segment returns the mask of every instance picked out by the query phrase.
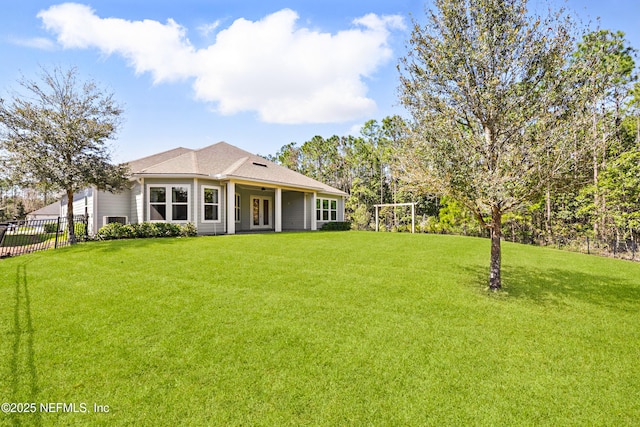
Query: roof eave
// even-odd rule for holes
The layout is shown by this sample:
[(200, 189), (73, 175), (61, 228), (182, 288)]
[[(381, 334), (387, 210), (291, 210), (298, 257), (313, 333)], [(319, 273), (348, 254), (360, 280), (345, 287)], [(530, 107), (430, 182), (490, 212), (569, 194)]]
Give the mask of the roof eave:
[(348, 197), (348, 194), (337, 189), (333, 190), (328, 190), (324, 188), (311, 186), (299, 185), (278, 181), (250, 178), (238, 175), (226, 175), (220, 179), (231, 180), (237, 180), (250, 183), (259, 184), (264, 184), (295, 190), (310, 190), (314, 192), (318, 192), (328, 194), (333, 194)]
[(168, 178), (187, 178), (185, 179), (194, 178), (212, 178), (211, 176), (203, 174), (183, 173), (144, 173), (139, 172), (131, 174), (130, 179), (145, 178), (161, 178), (159, 179)]
[(298, 185), (285, 182), (260, 179), (251, 178), (238, 175), (222, 174), (209, 175), (201, 174), (178, 174), (174, 173), (170, 174), (146, 173), (133, 173), (130, 178), (133, 180), (140, 178), (169, 179), (191, 179), (195, 178), (202, 179), (208, 179), (220, 181), (225, 181), (236, 180), (257, 185), (266, 185), (273, 186), (295, 190), (304, 190), (339, 196), (348, 197), (348, 194), (338, 189), (333, 190), (329, 190), (321, 187)]

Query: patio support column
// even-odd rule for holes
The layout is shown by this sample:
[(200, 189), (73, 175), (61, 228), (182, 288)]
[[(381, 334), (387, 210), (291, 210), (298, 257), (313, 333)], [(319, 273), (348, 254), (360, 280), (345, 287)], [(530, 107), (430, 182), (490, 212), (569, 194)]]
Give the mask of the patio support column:
[(227, 234), (235, 234), (236, 230), (235, 229), (235, 182), (229, 181), (226, 186), (227, 203), (226, 215), (227, 230)]
[(275, 216), (274, 220), (275, 226), (275, 232), (282, 232), (282, 190), (279, 188), (275, 188), (275, 198), (274, 202), (275, 208)]
[(198, 212), (199, 214), (198, 205), (199, 196), (198, 187), (198, 178), (194, 178), (193, 191), (194, 196), (193, 197), (193, 212), (192, 219), (193, 217), (193, 222), (197, 230), (198, 224)]
[(311, 230), (316, 232), (317, 228), (316, 209), (316, 205), (317, 195), (314, 191), (311, 196)]
[(306, 230), (307, 230), (307, 218), (308, 212), (307, 203), (308, 197), (307, 193), (304, 193), (303, 196), (303, 229)]

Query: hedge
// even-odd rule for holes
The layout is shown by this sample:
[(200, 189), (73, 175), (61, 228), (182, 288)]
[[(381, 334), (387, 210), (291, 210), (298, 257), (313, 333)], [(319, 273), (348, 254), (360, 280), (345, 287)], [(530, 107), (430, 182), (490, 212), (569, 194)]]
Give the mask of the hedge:
[(343, 222), (328, 222), (322, 225), (321, 230), (326, 231), (347, 231), (351, 229), (352, 225), (350, 221), (345, 221)]
[(113, 222), (101, 227), (96, 234), (96, 238), (103, 240), (125, 239), (134, 238), (169, 237), (191, 237), (197, 235), (197, 230), (194, 224), (190, 223), (183, 225), (164, 223), (152, 223), (146, 222), (135, 224), (128, 224), (124, 225), (117, 222)]

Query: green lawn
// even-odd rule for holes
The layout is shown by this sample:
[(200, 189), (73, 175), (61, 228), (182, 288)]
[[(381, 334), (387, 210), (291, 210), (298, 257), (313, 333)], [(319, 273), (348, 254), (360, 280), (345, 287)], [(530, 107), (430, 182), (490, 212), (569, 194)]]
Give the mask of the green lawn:
[(9, 234), (5, 235), (2, 243), (2, 247), (16, 247), (33, 245), (42, 243), (49, 240), (55, 240), (55, 233), (41, 233), (27, 234), (22, 232), (19, 234)]
[[(100, 242), (0, 260), (0, 402), (71, 403), (92, 413), (40, 412), (33, 414), (0, 414), (0, 425), (354, 425), (590, 425), (640, 425), (640, 264), (533, 247), (504, 243), (503, 293), (485, 292), (489, 252), (488, 240), (450, 236), (344, 232), (317, 232)], [(94, 404), (109, 406), (107, 413), (93, 413)]]

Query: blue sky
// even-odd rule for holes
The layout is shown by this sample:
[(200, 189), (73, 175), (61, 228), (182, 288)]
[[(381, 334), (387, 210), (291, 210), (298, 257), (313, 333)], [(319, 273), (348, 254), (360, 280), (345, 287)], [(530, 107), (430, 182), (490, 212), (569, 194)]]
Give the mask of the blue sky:
[[(5, 1), (0, 19), (0, 96), (5, 96), (21, 76), (37, 79), (40, 66), (47, 68), (77, 66), (82, 77), (95, 80), (114, 94), (125, 110), (125, 121), (113, 145), (115, 161), (130, 160), (179, 146), (200, 148), (223, 140), (255, 153), (272, 154), (290, 141), (300, 144), (316, 135), (324, 136), (354, 134), (365, 121), (404, 113), (397, 100), (398, 76), (396, 66), (410, 33), (410, 15), (421, 18), (431, 1), (415, 0), (179, 0), (95, 0), (70, 3), (49, 0)], [(631, 45), (640, 49), (640, 3), (636, 0), (551, 0), (552, 7), (564, 5), (586, 22), (600, 18), (601, 28), (624, 31)], [(541, 4), (543, 0), (529, 0), (532, 7)]]

